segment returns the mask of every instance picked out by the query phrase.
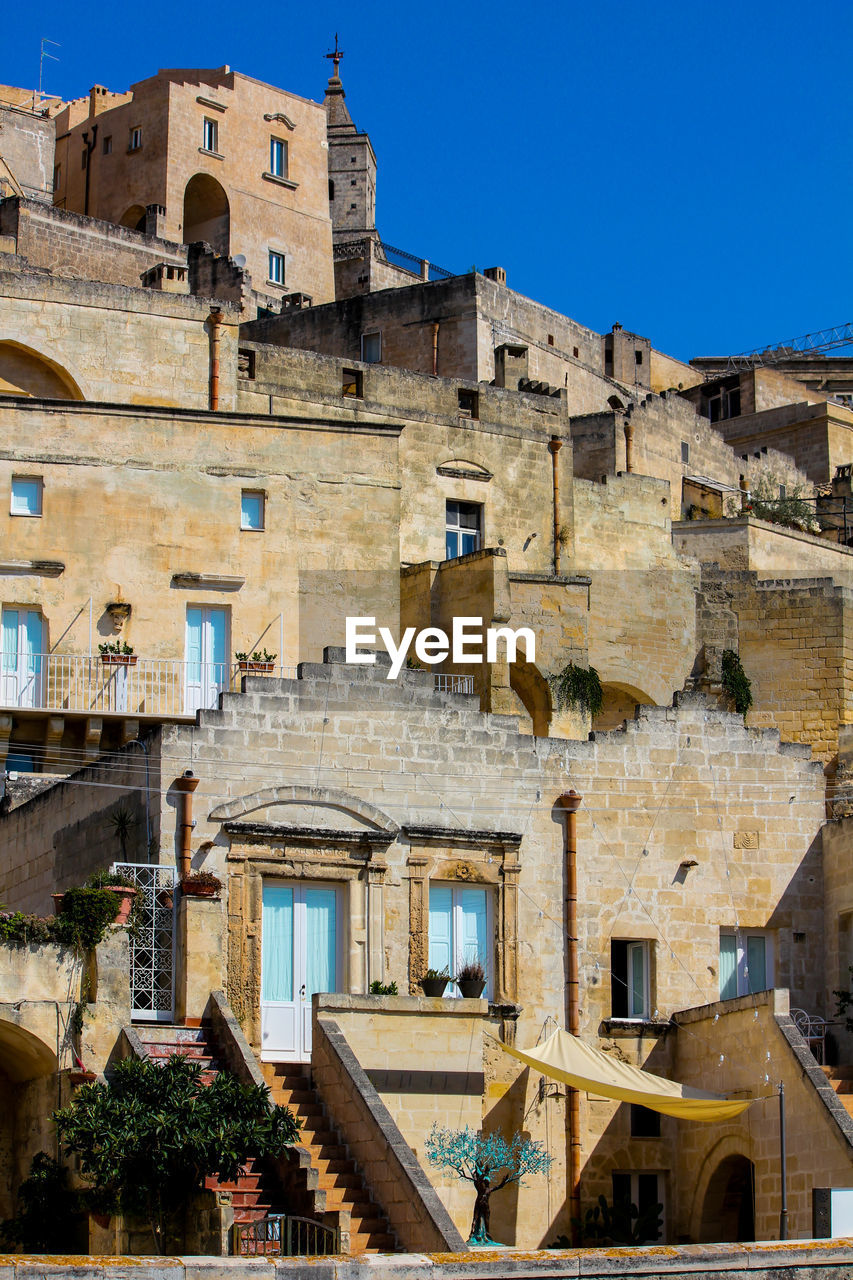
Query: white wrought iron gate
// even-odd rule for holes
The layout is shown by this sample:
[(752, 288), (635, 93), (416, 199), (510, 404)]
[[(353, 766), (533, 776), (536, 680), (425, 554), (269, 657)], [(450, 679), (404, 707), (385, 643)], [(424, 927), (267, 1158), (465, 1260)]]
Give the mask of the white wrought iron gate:
[(115, 863), (113, 869), (132, 879), (138, 891), (137, 923), (130, 940), (130, 972), (132, 1015), (136, 1020), (170, 1022), (174, 1020), (175, 925), (176, 911), (176, 872), (174, 867), (147, 864)]

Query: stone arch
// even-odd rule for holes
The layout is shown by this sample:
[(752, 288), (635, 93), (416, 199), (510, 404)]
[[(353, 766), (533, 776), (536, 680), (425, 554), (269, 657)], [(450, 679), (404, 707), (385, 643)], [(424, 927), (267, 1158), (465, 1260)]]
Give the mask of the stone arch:
[(84, 400), (84, 396), (75, 378), (62, 366), (36, 349), (0, 334), (0, 394), (28, 397), (68, 400)]
[[(742, 1136), (728, 1135), (716, 1141), (706, 1154), (696, 1181), (690, 1219), (690, 1240), (703, 1243), (754, 1239), (754, 1164), (744, 1153), (744, 1140)], [(744, 1189), (748, 1192), (744, 1215), (742, 1219)], [(738, 1235), (739, 1230), (750, 1228), (752, 1235)]]
[(144, 232), (146, 224), (146, 211), (144, 207), (138, 204), (134, 204), (129, 207), (122, 216), (119, 221), (119, 225), (136, 231)]
[(610, 408), (615, 411), (625, 411), (625, 404), (619, 396), (613, 394), (607, 398), (607, 403)]
[(211, 821), (233, 820), (251, 812), (274, 805), (313, 805), (342, 812), (362, 821), (366, 825), (394, 836), (398, 834), (400, 828), (396, 822), (375, 806), (357, 796), (342, 790), (334, 788), (296, 785), (269, 788), (244, 796), (217, 807), (208, 814)]
[(624, 720), (633, 718), (637, 705), (654, 705), (654, 699), (647, 693), (635, 686), (621, 681), (602, 681), (602, 689), (604, 696), (604, 702), (601, 711), (592, 724), (593, 730), (604, 731), (619, 728)]
[(196, 174), (189, 181), (185, 189), (183, 209), (182, 236), (184, 243), (207, 242), (218, 254), (228, 256), (230, 244), (230, 211), (228, 198), (224, 189), (216, 179), (206, 174)]
[(16, 1023), (0, 1018), (0, 1069), (15, 1085), (54, 1073), (58, 1070), (56, 1053), (39, 1037)]
[(509, 664), (510, 686), (521, 702), (531, 719), (535, 736), (548, 736), (553, 713), (553, 705), (550, 686), (535, 664), (524, 661)]

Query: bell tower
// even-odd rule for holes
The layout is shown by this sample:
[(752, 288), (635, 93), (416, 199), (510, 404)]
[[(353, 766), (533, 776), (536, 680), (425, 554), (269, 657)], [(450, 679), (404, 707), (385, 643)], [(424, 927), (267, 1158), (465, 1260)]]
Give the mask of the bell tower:
[(329, 195), (334, 243), (339, 243), (368, 234), (375, 235), (376, 158), (368, 135), (357, 130), (346, 105), (345, 94), (339, 72), (343, 51), (339, 49), (337, 32), (334, 51), (325, 55), (333, 62), (333, 74), (328, 81), (325, 98), (329, 152)]

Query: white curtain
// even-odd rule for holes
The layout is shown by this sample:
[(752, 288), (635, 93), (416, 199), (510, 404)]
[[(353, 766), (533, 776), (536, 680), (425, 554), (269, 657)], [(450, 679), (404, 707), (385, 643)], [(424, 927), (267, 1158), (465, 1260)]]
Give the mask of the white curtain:
[(262, 912), (262, 983), (261, 998), (263, 1002), (293, 1001), (293, 889), (282, 886), (265, 885), (263, 889)]

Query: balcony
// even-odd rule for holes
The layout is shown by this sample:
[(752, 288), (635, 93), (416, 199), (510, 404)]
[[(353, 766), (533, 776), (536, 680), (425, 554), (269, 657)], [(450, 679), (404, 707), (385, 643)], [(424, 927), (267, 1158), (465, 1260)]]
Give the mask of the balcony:
[[(210, 664), (170, 659), (103, 658), (99, 655), (46, 654), (0, 655), (0, 710), (27, 713), (45, 712), (99, 716), (110, 715), (160, 719), (193, 718), (199, 709), (216, 709), (221, 692), (240, 692), (244, 673), (237, 664)], [(276, 666), (266, 669), (263, 675), (281, 678), (296, 678), (296, 668)]]

